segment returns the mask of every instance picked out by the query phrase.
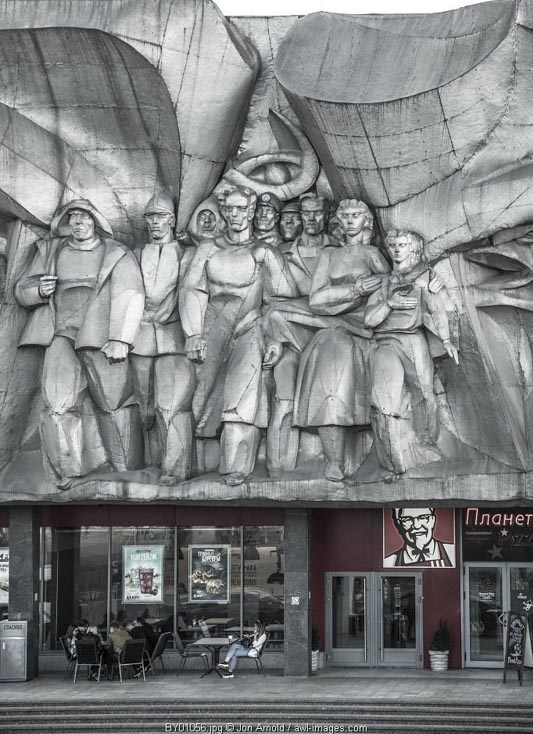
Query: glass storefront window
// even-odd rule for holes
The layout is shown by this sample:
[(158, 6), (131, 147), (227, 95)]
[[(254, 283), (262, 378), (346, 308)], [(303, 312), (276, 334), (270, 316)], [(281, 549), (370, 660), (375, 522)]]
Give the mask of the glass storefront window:
[(41, 650), (61, 650), (59, 639), (73, 622), (83, 619), (97, 625), (105, 637), (110, 620), (124, 621), (142, 617), (152, 624), (156, 632), (178, 632), (185, 642), (202, 636), (232, 633), (239, 636), (253, 627), (256, 619), (261, 619), (270, 633), (270, 648), (280, 646), (283, 641), (284, 585), (283, 526), (229, 526), (223, 527), (122, 527), (43, 528), (41, 570)]
[(43, 564), (41, 577), (43, 589), (41, 623), (41, 646), (43, 650), (51, 650), (60, 649), (59, 637), (65, 634), (70, 624), (83, 618), (105, 631), (107, 624), (107, 605), (109, 538), (110, 529), (98, 527), (82, 527), (73, 529), (55, 528), (46, 528), (44, 532)]
[(123, 623), (127, 620), (142, 617), (157, 630), (173, 632), (174, 589), (175, 585), (174, 559), (175, 527), (131, 527), (121, 528), (113, 527), (112, 532), (111, 555), (111, 602), (110, 607), (111, 619)]
[(176, 622), (177, 631), (184, 640), (191, 640), (203, 635), (216, 636), (229, 629), (240, 630), (240, 616), (241, 597), (240, 588), (241, 548), (241, 527), (202, 528), (178, 528), (179, 549), (178, 572), (178, 600)]
[(267, 526), (244, 527), (243, 553), (244, 557), (244, 604), (243, 625), (244, 631), (253, 629), (256, 619), (265, 624), (270, 635), (270, 647), (282, 645), (284, 637), (284, 559), (283, 528)]

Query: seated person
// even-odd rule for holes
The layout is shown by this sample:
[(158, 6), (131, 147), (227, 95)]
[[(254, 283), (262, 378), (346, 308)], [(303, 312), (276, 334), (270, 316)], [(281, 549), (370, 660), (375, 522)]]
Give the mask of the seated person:
[(113, 652), (118, 656), (121, 652), (127, 639), (131, 639), (131, 635), (127, 632), (121, 624), (115, 620), (110, 624), (110, 633), (109, 637), (112, 647)]
[(257, 658), (263, 647), (267, 639), (267, 635), (264, 626), (260, 620), (256, 620), (253, 635), (245, 635), (244, 638), (251, 638), (251, 643), (249, 647), (239, 642), (233, 643), (229, 648), (224, 663), (220, 663), (218, 667), (228, 670), (224, 678), (234, 678), (233, 672), (236, 666), (238, 657), (248, 657)]
[[(97, 625), (90, 625), (87, 629), (85, 633), (81, 635), (79, 639), (81, 642), (86, 641), (95, 640), (98, 653), (102, 658), (102, 663), (107, 673), (109, 678), (112, 678), (113, 660), (108, 649), (103, 644)], [(97, 675), (98, 669), (95, 665), (90, 668), (89, 680), (97, 680)]]
[(86, 619), (82, 619), (69, 625), (69, 626), (65, 634), (65, 639), (71, 656), (74, 660), (76, 657), (76, 643), (87, 630), (89, 623)]
[[(125, 625), (126, 630), (132, 639), (137, 640), (145, 640), (145, 650), (151, 655), (154, 649), (151, 645), (147, 637), (145, 626), (139, 620), (143, 618), (138, 618), (134, 620), (128, 620)], [(134, 668), (136, 677), (142, 672), (140, 666)], [(149, 666), (146, 666), (145, 670), (149, 670)]]
[(151, 624), (148, 623), (144, 617), (138, 617), (135, 621), (140, 627), (144, 633), (146, 640), (146, 648), (149, 654), (152, 655), (158, 640), (158, 635), (154, 630)]

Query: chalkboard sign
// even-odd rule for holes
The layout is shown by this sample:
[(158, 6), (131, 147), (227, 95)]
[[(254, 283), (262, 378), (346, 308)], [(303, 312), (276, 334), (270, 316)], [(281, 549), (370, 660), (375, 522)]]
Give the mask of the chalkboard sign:
[(525, 647), (527, 630), (528, 626), (527, 621), (527, 615), (521, 612), (509, 611), (506, 616), (506, 641), (503, 682), (505, 683), (507, 670), (512, 669), (516, 670), (520, 684), (522, 686), (524, 663)]

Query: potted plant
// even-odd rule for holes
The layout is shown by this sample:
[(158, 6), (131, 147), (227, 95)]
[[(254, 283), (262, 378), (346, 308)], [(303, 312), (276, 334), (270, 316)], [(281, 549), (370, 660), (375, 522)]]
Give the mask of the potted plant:
[(318, 668), (318, 664), (320, 641), (320, 632), (318, 628), (314, 625), (312, 625), (311, 636), (312, 657), (311, 664), (311, 672), (317, 672)]
[(440, 619), (438, 627), (434, 634), (429, 649), (429, 653), (432, 671), (444, 671), (448, 669), (448, 661), (450, 645), (450, 633), (446, 620)]

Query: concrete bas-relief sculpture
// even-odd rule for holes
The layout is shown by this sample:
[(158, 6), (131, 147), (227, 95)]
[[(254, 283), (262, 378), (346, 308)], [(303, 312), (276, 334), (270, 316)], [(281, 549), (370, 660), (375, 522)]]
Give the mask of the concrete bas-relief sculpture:
[(467, 502), (471, 477), (524, 475), (532, 470), (533, 198), (533, 99), (529, 71), (533, 62), (533, 0), (502, 0), (429, 16), (356, 16), (319, 13), (300, 18), (224, 18), (211, 0), (129, 0), (0, 2), (2, 47), (0, 221), (3, 227), (0, 374), (0, 495), (4, 500), (40, 497), (58, 501), (107, 498), (209, 500), (390, 501), (408, 498), (411, 485)]

